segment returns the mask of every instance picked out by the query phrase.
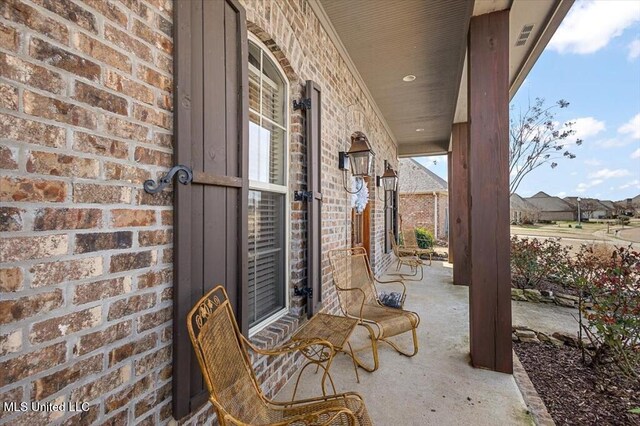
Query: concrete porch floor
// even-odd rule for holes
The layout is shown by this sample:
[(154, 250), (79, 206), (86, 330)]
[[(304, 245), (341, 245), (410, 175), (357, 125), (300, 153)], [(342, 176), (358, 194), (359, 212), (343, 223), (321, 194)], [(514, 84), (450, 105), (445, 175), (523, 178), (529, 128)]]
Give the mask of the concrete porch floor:
[[(407, 298), (404, 309), (416, 311), (422, 319), (418, 329), (419, 353), (413, 358), (404, 357), (384, 343), (379, 345), (380, 368), (372, 374), (359, 368), (360, 383), (357, 383), (351, 359), (342, 353), (337, 355), (330, 370), (338, 392), (355, 391), (363, 396), (375, 425), (527, 425), (533, 423), (512, 375), (471, 368), (469, 359), (468, 288), (452, 285), (452, 270), (435, 261), (431, 267), (425, 267), (425, 276), (421, 282), (407, 282)], [(295, 399), (321, 395), (320, 373), (315, 374), (311, 367), (304, 372)], [(359, 326), (350, 339), (355, 348), (367, 346), (366, 332)], [(290, 400), (297, 376), (297, 372), (277, 396), (277, 400)], [(405, 348), (410, 348), (410, 333), (394, 338)], [(362, 351), (360, 356), (368, 361), (372, 359), (369, 352)], [(379, 292), (384, 289), (389, 286), (379, 286)]]

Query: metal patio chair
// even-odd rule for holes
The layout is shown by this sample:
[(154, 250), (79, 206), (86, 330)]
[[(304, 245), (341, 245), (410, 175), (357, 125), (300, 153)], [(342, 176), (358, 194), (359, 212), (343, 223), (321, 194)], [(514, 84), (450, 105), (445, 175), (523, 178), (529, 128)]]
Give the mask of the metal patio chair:
[[(329, 258), (333, 275), (334, 285), (337, 291), (342, 312), (346, 316), (358, 319), (360, 324), (368, 328), (371, 336), (374, 361), (374, 368), (368, 368), (359, 363), (366, 371), (375, 371), (378, 367), (377, 341), (386, 342), (401, 354), (410, 357), (416, 355), (418, 351), (418, 343), (416, 330), (421, 319), (417, 313), (397, 308), (393, 308), (382, 305), (379, 299), (376, 284), (400, 284), (402, 288), (402, 301), (405, 297), (406, 288), (403, 282), (398, 280), (386, 281), (377, 280), (372, 273), (365, 249), (357, 246), (356, 248), (337, 249), (329, 251)], [(388, 339), (406, 332), (411, 332), (413, 340), (413, 352), (403, 351), (393, 342)]]
[(416, 229), (407, 230), (402, 230), (403, 244), (405, 248), (409, 250), (413, 250), (415, 255), (419, 257), (423, 255), (429, 255), (429, 266), (433, 265), (432, 264), (432, 257), (434, 253), (434, 250), (430, 248), (420, 248), (418, 243)]
[[(398, 245), (396, 242), (395, 236), (392, 231), (389, 231), (388, 237), (391, 242), (392, 250), (396, 258), (396, 271), (400, 271), (402, 266), (408, 266), (413, 273), (409, 274), (398, 272), (392, 274), (399, 275), (404, 281), (421, 281), (424, 276), (424, 271), (423, 269), (424, 263), (416, 253), (416, 249)], [(418, 269), (420, 271), (420, 275), (418, 278)]]
[(189, 334), (209, 392), (209, 400), (213, 404), (221, 426), (234, 425), (270, 425), (274, 426), (287, 425), (335, 425), (368, 426), (372, 424), (363, 400), (358, 394), (351, 392), (289, 402), (278, 402), (267, 399), (258, 383), (248, 355), (248, 348), (259, 354), (268, 355), (280, 355), (298, 350), (310, 352), (315, 350), (320, 356), (333, 357), (334, 351), (330, 343), (322, 340), (291, 343), (282, 348), (266, 350), (255, 347), (240, 332), (225, 291), (222, 286), (217, 286), (203, 297), (188, 314), (187, 323)]

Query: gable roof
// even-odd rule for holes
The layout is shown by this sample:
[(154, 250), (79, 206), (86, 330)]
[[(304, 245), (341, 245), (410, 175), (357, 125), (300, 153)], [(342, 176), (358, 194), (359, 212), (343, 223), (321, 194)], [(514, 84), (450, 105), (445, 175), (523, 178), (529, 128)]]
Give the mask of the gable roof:
[[(532, 204), (541, 211), (546, 212), (561, 212), (568, 211), (572, 212), (576, 209), (567, 202), (563, 200), (558, 197), (553, 197), (541, 192), (531, 197), (525, 199)], [(544, 195), (538, 195), (542, 193)]]
[(448, 185), (446, 181), (412, 158), (400, 158), (399, 177), (399, 193), (403, 194), (412, 193), (441, 192), (448, 192)]
[(538, 210), (538, 208), (520, 196), (516, 192), (510, 196), (510, 209), (513, 211), (527, 211), (534, 212)]
[[(603, 201), (593, 198), (581, 198), (581, 206), (587, 207), (592, 210), (602, 210), (607, 211), (616, 209), (611, 201)], [(572, 196), (570, 197), (565, 197), (564, 201), (568, 202), (572, 207), (577, 208), (577, 197)], [(609, 202), (611, 204), (605, 204)]]
[(542, 191), (540, 191), (531, 197), (528, 198), (551, 198), (551, 196), (546, 193)]

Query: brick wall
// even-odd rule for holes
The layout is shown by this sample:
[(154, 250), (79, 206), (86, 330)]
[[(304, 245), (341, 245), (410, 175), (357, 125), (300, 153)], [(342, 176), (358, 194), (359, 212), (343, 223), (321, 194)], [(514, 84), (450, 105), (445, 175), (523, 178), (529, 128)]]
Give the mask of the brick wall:
[[(142, 190), (142, 181), (162, 175), (172, 163), (172, 2), (168, 0), (2, 0), (0, 8), (0, 274), (0, 401), (89, 402), (88, 413), (35, 412), (21, 413), (0, 412), (0, 421), (14, 424), (58, 422), (65, 424), (165, 424), (171, 417), (172, 196), (169, 190), (151, 197)], [(250, 30), (269, 45), (284, 68), (290, 81), (292, 99), (300, 99), (306, 79), (314, 79), (323, 89), (323, 288), (327, 312), (338, 310), (327, 257), (328, 250), (349, 245), (351, 196), (342, 189), (342, 179), (337, 167), (338, 150), (347, 150), (351, 132), (362, 129), (369, 137), (378, 160), (376, 172), (382, 174), (382, 160), (389, 160), (397, 170), (396, 150), (378, 117), (306, 2), (297, 1), (244, 0)], [(291, 285), (306, 283), (306, 205), (291, 203)], [(303, 115), (291, 113), (290, 190), (306, 189), (306, 151)], [(276, 361), (255, 357), (254, 362), (265, 391), (272, 396), (295, 371), (299, 356)], [(384, 213), (372, 186), (372, 260), (379, 275), (392, 260), (384, 251)], [(285, 340), (300, 323), (301, 300), (293, 298), (291, 313), (252, 338), (267, 347)], [(208, 403), (187, 422), (199, 425), (213, 421)]]
[(408, 193), (399, 195), (399, 210), (402, 220), (402, 225), (403, 229), (409, 229), (419, 227), (423, 227), (435, 233), (435, 218), (436, 198), (437, 196), (438, 218), (438, 233), (437, 238), (446, 240), (448, 233), (446, 216), (448, 212), (448, 195), (445, 193)]

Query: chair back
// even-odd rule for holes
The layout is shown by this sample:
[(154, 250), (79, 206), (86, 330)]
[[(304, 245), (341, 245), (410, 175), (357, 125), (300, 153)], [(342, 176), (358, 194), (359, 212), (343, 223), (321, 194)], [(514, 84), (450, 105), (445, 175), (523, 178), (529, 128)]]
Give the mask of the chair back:
[(402, 231), (404, 246), (410, 248), (418, 248), (418, 243), (415, 229), (411, 228), (413, 229), (408, 230), (404, 230)]
[(388, 237), (391, 242), (392, 251), (394, 255), (398, 258), (400, 257), (399, 248), (396, 238), (393, 232), (394, 231), (388, 231)]
[(247, 423), (268, 421), (268, 408), (259, 387), (226, 292), (222, 286), (217, 286), (198, 301), (187, 316), (187, 328), (211, 398), (219, 403), (232, 416)]
[[(373, 276), (365, 249), (361, 247), (353, 247), (355, 248), (335, 249), (330, 251), (329, 256), (334, 282), (337, 289), (340, 303), (343, 313), (358, 316), (361, 308), (362, 304), (377, 304), (378, 298)], [(363, 291), (348, 291), (353, 289), (359, 289)]]

